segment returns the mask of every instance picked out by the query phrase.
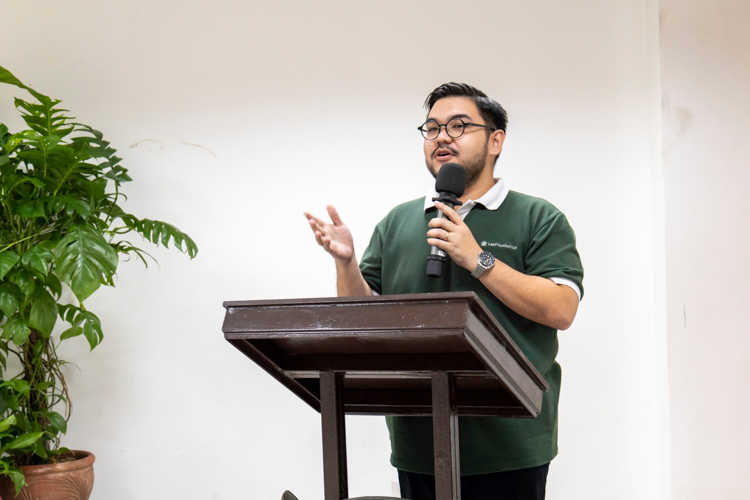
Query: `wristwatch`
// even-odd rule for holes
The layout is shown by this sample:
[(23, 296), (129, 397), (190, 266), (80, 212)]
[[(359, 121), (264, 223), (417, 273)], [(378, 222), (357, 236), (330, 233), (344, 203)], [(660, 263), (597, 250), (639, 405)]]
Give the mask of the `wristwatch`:
[(495, 258), (491, 253), (486, 251), (482, 251), (478, 257), (477, 267), (475, 269), (471, 274), (473, 278), (478, 278), (485, 272), (493, 267), (495, 263)]

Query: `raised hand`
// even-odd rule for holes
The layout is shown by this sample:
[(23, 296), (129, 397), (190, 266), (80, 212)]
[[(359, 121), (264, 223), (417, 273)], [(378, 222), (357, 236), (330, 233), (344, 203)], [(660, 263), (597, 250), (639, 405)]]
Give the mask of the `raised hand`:
[(316, 241), (320, 245), (337, 260), (342, 261), (349, 261), (354, 257), (353, 238), (347, 226), (344, 224), (336, 210), (331, 204), (326, 207), (331, 220), (331, 224), (307, 212), (303, 212), (315, 236)]

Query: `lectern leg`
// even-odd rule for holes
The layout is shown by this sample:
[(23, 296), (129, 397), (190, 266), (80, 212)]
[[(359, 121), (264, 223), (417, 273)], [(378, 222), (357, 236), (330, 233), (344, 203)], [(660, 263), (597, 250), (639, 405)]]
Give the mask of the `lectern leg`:
[(343, 377), (341, 373), (327, 371), (320, 373), (320, 393), (323, 445), (324, 486), (325, 500), (340, 500), (348, 498), (348, 489), (344, 406), (342, 394)]
[(437, 372), (432, 374), (433, 437), (434, 443), (436, 500), (460, 500), (460, 478), (458, 416), (454, 396), (454, 379), (450, 374), (443, 372)]

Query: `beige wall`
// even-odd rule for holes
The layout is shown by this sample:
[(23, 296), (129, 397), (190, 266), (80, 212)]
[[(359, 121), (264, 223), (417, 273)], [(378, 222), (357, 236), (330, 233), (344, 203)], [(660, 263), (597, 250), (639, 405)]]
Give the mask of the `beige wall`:
[(661, 18), (664, 167), (666, 182), (666, 231), (669, 347), (669, 374), (671, 397), (671, 440), (674, 499), (740, 500), (750, 498), (750, 402), (747, 397), (750, 380), (750, 329), (746, 316), (750, 303), (750, 155), (750, 32), (746, 29), (750, 18), (750, 3), (743, 0), (689, 1), (661, 0)]

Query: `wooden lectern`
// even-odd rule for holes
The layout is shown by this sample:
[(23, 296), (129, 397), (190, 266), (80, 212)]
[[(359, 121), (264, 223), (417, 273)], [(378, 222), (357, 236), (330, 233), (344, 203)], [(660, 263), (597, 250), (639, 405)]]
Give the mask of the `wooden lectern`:
[(224, 338), (322, 415), (325, 500), (342, 500), (348, 497), (344, 414), (433, 416), (433, 425), (437, 500), (460, 500), (458, 416), (536, 417), (541, 409), (543, 392), (550, 387), (473, 292), (447, 293), (357, 297), (225, 302), (226, 313), (223, 328)]

